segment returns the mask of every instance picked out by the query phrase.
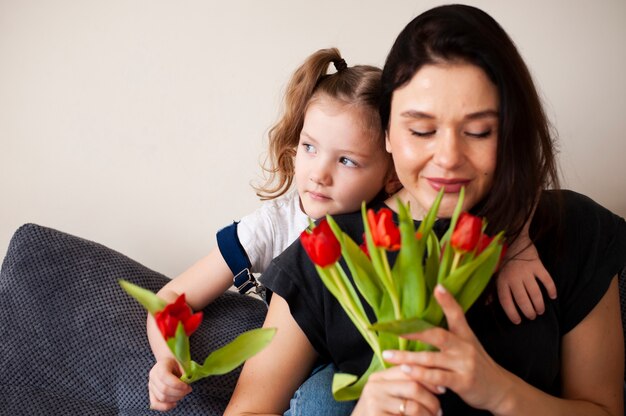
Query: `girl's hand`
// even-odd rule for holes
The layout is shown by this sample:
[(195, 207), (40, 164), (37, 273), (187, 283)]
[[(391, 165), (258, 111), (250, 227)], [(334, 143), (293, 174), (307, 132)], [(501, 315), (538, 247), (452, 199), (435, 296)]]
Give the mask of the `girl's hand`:
[(149, 374), (149, 390), (150, 408), (154, 410), (165, 411), (173, 409), (179, 401), (192, 391), (191, 387), (186, 383), (180, 380), (182, 372), (176, 360), (172, 358), (165, 358), (156, 362)]
[(406, 335), (405, 338), (422, 341), (438, 348), (437, 352), (426, 351), (422, 352), (392, 351), (385, 352), (385, 357), (389, 363), (399, 364), (402, 371), (414, 380), (424, 384), (450, 388), (472, 407), (491, 410), (496, 409), (511, 388), (511, 379), (506, 371), (492, 360), (483, 348), (468, 325), (462, 310), (454, 298), (439, 284), (433, 293), (442, 308), (447, 319), (449, 330), (441, 328), (432, 328), (419, 333)]
[(435, 395), (396, 366), (373, 374), (369, 378), (364, 388), (357, 404), (352, 414), (361, 416), (368, 415), (405, 415), (436, 416), (441, 414), (439, 401)]
[[(555, 299), (557, 295), (556, 287), (550, 275), (543, 265), (533, 244), (529, 241), (519, 243), (527, 245), (520, 253), (504, 262), (504, 267), (500, 270), (496, 281), (499, 300), (507, 316), (513, 323), (518, 324), (522, 321), (516, 306), (516, 304), (525, 316), (531, 320), (544, 313), (545, 306), (542, 294), (537, 279), (541, 280), (551, 299)], [(514, 246), (519, 245), (515, 243), (510, 251), (514, 251)]]

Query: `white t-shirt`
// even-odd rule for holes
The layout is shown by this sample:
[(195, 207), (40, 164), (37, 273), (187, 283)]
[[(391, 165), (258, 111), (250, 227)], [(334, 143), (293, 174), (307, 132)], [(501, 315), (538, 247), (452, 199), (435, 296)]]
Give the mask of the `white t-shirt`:
[(309, 217), (302, 211), (297, 191), (292, 189), (281, 197), (264, 202), (258, 209), (242, 218), (237, 227), (237, 232), (240, 243), (246, 252), (251, 264), (251, 273), (262, 273), (269, 265), (272, 259), (280, 254), (299, 237), (301, 233), (309, 224)]

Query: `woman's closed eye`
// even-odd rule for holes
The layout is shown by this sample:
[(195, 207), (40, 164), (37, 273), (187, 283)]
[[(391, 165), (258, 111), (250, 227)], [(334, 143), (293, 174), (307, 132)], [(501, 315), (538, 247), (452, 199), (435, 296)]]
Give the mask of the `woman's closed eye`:
[(433, 136), (436, 132), (436, 130), (415, 130), (411, 129), (410, 131), (412, 135), (419, 137), (428, 137)]
[(490, 129), (485, 131), (479, 132), (475, 132), (467, 131), (464, 133), (468, 136), (475, 138), (485, 138), (490, 136), (492, 132), (492, 130)]

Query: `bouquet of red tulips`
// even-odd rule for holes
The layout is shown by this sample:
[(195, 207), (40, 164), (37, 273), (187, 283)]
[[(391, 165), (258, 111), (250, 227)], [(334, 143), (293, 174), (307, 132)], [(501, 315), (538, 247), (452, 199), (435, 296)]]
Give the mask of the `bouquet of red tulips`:
[(168, 304), (149, 290), (140, 287), (124, 280), (119, 280), (120, 284), (124, 290), (142, 304), (154, 317), (158, 327), (174, 356), (183, 370), (182, 381), (190, 383), (208, 376), (224, 374), (233, 370), (267, 346), (276, 332), (276, 328), (260, 328), (245, 332), (238, 336), (230, 343), (210, 354), (201, 365), (191, 360), (190, 351), (189, 336), (200, 326), (202, 319), (202, 312), (193, 313), (185, 301), (185, 295), (181, 294), (173, 303)]
[[(302, 245), (314, 264), (324, 284), (335, 297), (374, 352), (372, 361), (367, 371), (360, 377), (343, 373), (336, 374), (333, 383), (333, 395), (338, 400), (353, 400), (358, 398), (369, 375), (387, 366), (382, 357), (382, 351), (387, 349), (424, 350), (432, 347), (422, 343), (401, 338), (400, 334), (416, 332), (435, 326), (445, 326), (443, 311), (432, 294), (436, 285), (440, 283), (453, 295), (465, 312), (475, 302), (496, 270), (504, 251), (503, 232), (491, 238), (484, 233), (486, 222), (480, 218), (460, 211), (465, 193), (462, 188), (448, 231), (439, 239), (433, 229), (443, 192), (439, 194), (416, 231), (408, 206), (399, 202), (399, 227), (393, 221), (392, 212), (385, 208), (375, 212), (362, 207), (362, 212), (365, 231), (363, 245), (358, 246), (329, 215), (311, 230), (305, 230), (300, 237)], [(377, 319), (376, 323), (370, 322), (357, 291), (372, 309)], [(387, 256), (388, 251), (398, 251), (395, 263), (391, 268)], [(342, 256), (352, 276), (352, 281), (338, 262)]]

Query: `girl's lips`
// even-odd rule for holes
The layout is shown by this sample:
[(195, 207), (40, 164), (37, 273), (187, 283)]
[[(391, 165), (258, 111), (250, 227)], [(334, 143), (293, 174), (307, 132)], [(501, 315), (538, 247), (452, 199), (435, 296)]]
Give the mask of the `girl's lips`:
[(330, 199), (331, 199), (323, 194), (309, 191), (308, 193), (311, 198), (312, 199), (320, 201), (326, 201)]
[(456, 193), (460, 192), (461, 188), (468, 185), (471, 180), (465, 179), (454, 179), (432, 178), (426, 178), (431, 187), (438, 192), (441, 188), (445, 188), (443, 193)]

